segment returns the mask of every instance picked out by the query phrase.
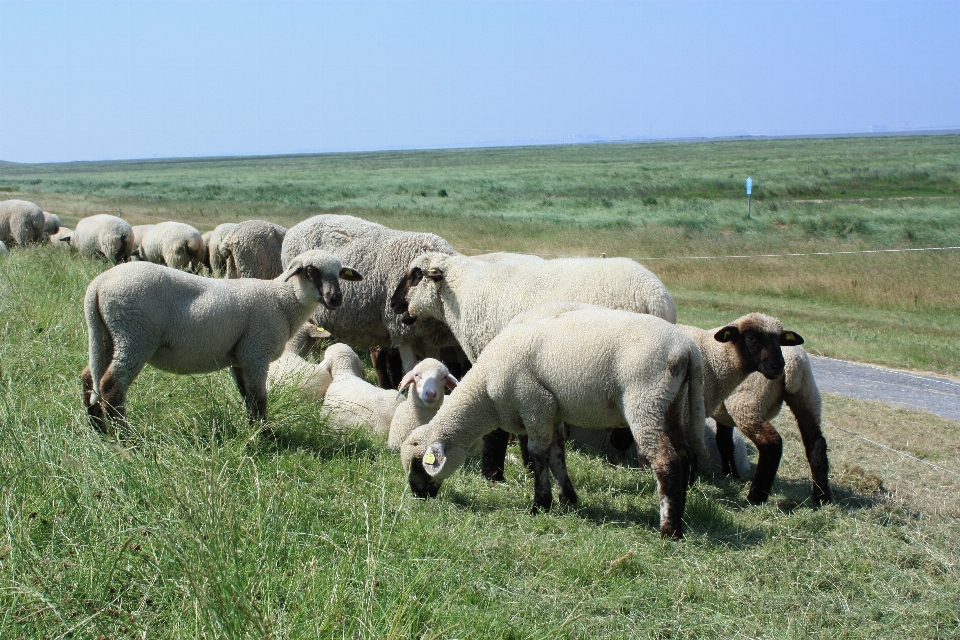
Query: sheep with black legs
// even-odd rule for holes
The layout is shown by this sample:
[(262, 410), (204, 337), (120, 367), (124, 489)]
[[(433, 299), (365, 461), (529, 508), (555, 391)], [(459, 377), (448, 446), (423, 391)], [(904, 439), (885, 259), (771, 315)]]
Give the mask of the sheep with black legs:
[(19, 200), (0, 201), (0, 241), (23, 247), (29, 244), (42, 242), (45, 234), (44, 229), (45, 222), (43, 213), (40, 207), (31, 202)]
[(319, 366), (327, 369), (333, 379), (327, 389), (323, 404), (323, 411), (328, 415), (328, 424), (335, 429), (342, 429), (361, 424), (375, 433), (385, 433), (389, 431), (392, 418), (404, 399), (400, 391), (383, 389), (365, 381), (362, 362), (350, 346), (341, 343), (337, 343), (327, 348), (323, 360)]
[(549, 509), (552, 503), (550, 473), (556, 478), (561, 501), (574, 503), (578, 499), (566, 470), (561, 424), (568, 422), (595, 429), (629, 426), (641, 452), (650, 459), (657, 479), (661, 508), (661, 535), (682, 538), (682, 517), (692, 464), (710, 465), (703, 441), (703, 373), (700, 353), (691, 339), (661, 318), (623, 311), (591, 308), (558, 313), (554, 316), (510, 325), (493, 339), (431, 421), (413, 431), (401, 447), (401, 458), (412, 492), (419, 497), (436, 496), (443, 480), (462, 464), (473, 444), (497, 427), (528, 436), (535, 481), (534, 512)]
[(108, 214), (98, 214), (79, 220), (71, 237), (70, 244), (82, 254), (103, 257), (117, 264), (128, 261), (132, 254), (134, 239), (133, 229), (129, 223), (119, 217)]
[(427, 358), (420, 362), (403, 377), (399, 390), (409, 387), (408, 397), (398, 408), (391, 421), (387, 446), (391, 451), (397, 451), (412, 431), (430, 421), (441, 407), (445, 397), (445, 388), (455, 389), (459, 382), (450, 372), (447, 366), (434, 358)]
[(154, 263), (182, 270), (198, 270), (204, 259), (204, 247), (201, 233), (193, 227), (184, 223), (173, 221), (167, 221), (155, 225), (145, 230), (140, 244), (139, 253), (141, 259)]
[(108, 421), (124, 421), (127, 390), (146, 363), (177, 374), (207, 373), (228, 367), (245, 401), (249, 420), (266, 420), (266, 380), (270, 362), (278, 358), (292, 335), (299, 329), (319, 304), (334, 310), (344, 301), (338, 280), (357, 280), (362, 276), (354, 270), (343, 266), (338, 258), (323, 251), (310, 251), (294, 259), (284, 274), (274, 280), (216, 280), (149, 263), (135, 262), (115, 267), (95, 278), (87, 289), (83, 305), (89, 334), (89, 363), (82, 373), (84, 403), (96, 428), (109, 432)]
[(782, 376), (771, 380), (760, 374), (752, 374), (728, 397), (714, 414), (717, 424), (717, 444), (725, 472), (741, 478), (745, 473), (729, 462), (734, 455), (731, 443), (735, 426), (756, 445), (759, 453), (757, 467), (748, 497), (753, 504), (767, 501), (782, 455), (782, 438), (770, 422), (780, 411), (784, 402), (789, 406), (797, 422), (810, 468), (813, 482), (812, 502), (817, 505), (831, 501), (828, 473), (827, 445), (821, 429), (822, 401), (807, 354), (801, 346), (783, 347), (784, 371)]

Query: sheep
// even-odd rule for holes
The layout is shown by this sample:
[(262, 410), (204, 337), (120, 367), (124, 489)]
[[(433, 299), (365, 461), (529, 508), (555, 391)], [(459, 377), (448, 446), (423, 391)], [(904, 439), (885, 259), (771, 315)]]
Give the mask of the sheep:
[(731, 453), (730, 437), (740, 435), (734, 431), (733, 424), (756, 445), (759, 453), (757, 467), (748, 497), (752, 503), (764, 503), (768, 497), (782, 456), (782, 439), (771, 423), (785, 401), (795, 416), (804, 445), (813, 480), (812, 500), (816, 506), (832, 500), (828, 478), (827, 445), (821, 429), (822, 401), (807, 354), (801, 346), (783, 348), (785, 365), (782, 377), (771, 380), (759, 374), (752, 374), (729, 396), (714, 414), (717, 424), (717, 444), (723, 464), (723, 472), (739, 477), (745, 476), (746, 472), (730, 465)]
[(671, 324), (657, 317), (616, 310), (593, 308), (562, 312), (553, 317), (512, 324), (493, 339), (431, 421), (413, 431), (401, 447), (401, 459), (412, 491), (417, 497), (436, 496), (442, 481), (463, 463), (470, 446), (496, 427), (528, 436), (535, 481), (534, 513), (551, 508), (550, 471), (556, 477), (561, 502), (575, 503), (578, 499), (566, 471), (561, 424), (568, 421), (592, 429), (630, 426), (640, 451), (653, 462), (661, 502), (660, 534), (681, 539), (683, 510), (692, 464), (709, 465), (709, 457), (703, 442), (702, 361), (695, 343)]
[(32, 243), (41, 243), (44, 239), (44, 218), (43, 213), (39, 206), (31, 202), (20, 200), (8, 200), (0, 202), (0, 241), (18, 245), (22, 247)]
[[(672, 323), (676, 321), (676, 307), (670, 294), (655, 275), (637, 262), (626, 258), (580, 258), (541, 260), (523, 256), (493, 261), (427, 252), (414, 260), (391, 298), (391, 307), (406, 324), (418, 323), (421, 318), (432, 318), (447, 324), (470, 362), (474, 362), (485, 347), (512, 318), (542, 303), (554, 301), (574, 301), (640, 313), (649, 313)], [(482, 471), (485, 478), (495, 481), (503, 481), (508, 433), (496, 431), (485, 440)]]
[(54, 246), (64, 249), (68, 249), (71, 248), (71, 244), (73, 233), (73, 231), (67, 227), (61, 226), (56, 233), (52, 234), (49, 238), (49, 242)]
[(225, 257), (227, 278), (246, 278), (273, 279), (283, 272), (281, 257), (282, 244), (287, 231), (284, 227), (261, 220), (249, 220), (238, 224), (220, 239), (220, 251)]
[(203, 262), (204, 254), (204, 247), (200, 232), (188, 224), (172, 221), (168, 221), (157, 224), (146, 230), (141, 241), (140, 252), (141, 257), (150, 262), (163, 265), (182, 270), (197, 270)]
[(330, 337), (329, 333), (308, 322), (301, 327), (288, 342), (279, 359), (271, 363), (268, 371), (267, 384), (268, 391), (275, 386), (293, 386), (301, 390), (311, 399), (317, 401), (323, 399), (333, 378), (327, 367), (307, 361), (303, 357), (308, 353), (315, 342)]
[(221, 245), (222, 239), (237, 227), (237, 223), (222, 223), (212, 230), (203, 236), (205, 247), (205, 263), (213, 275), (218, 277), (223, 276), (226, 272), (226, 258), (221, 249)]
[(445, 397), (444, 388), (455, 389), (459, 383), (444, 363), (432, 358), (428, 358), (421, 361), (405, 375), (400, 385), (400, 390), (410, 387), (406, 401), (401, 404), (394, 415), (389, 428), (388, 449), (397, 452), (410, 433), (416, 428), (430, 421), (441, 407)]
[(326, 391), (322, 410), (328, 415), (328, 425), (335, 429), (342, 429), (354, 425), (363, 424), (375, 433), (387, 433), (397, 409), (404, 401), (403, 395), (397, 390), (384, 390), (365, 381), (362, 363), (352, 348), (345, 344), (337, 343), (327, 348), (320, 366), (326, 368), (332, 377), (332, 381)]
[(146, 258), (142, 252), (142, 242), (144, 237), (149, 230), (156, 226), (155, 224), (133, 225), (134, 240), (131, 258), (137, 260), (146, 260)]
[[(710, 456), (711, 470), (714, 474), (720, 474), (729, 473), (731, 467), (739, 477), (747, 474), (750, 470), (750, 465), (747, 453), (746, 443), (743, 436), (737, 431), (731, 432), (731, 456), (729, 460), (725, 460), (719, 449), (717, 440), (718, 424), (713, 418), (707, 418), (704, 431), (704, 442)], [(755, 374), (762, 378), (762, 374)]]
[(128, 261), (132, 253), (134, 237), (133, 229), (129, 223), (116, 216), (108, 214), (98, 214), (79, 220), (70, 240), (70, 244), (82, 254), (95, 256), (99, 255), (117, 264)]
[[(437, 357), (441, 348), (458, 346), (449, 330), (439, 322), (429, 321), (420, 326), (407, 326), (390, 310), (390, 297), (394, 287), (406, 272), (408, 264), (419, 255), (428, 251), (454, 255), (454, 249), (441, 237), (428, 233), (398, 231), (351, 216), (337, 215), (319, 215), (305, 220), (290, 228), (283, 242), (281, 257), (284, 265), (297, 253), (308, 248), (319, 248), (332, 252), (346, 262), (357, 266), (365, 276), (361, 283), (347, 286), (345, 307), (333, 315), (319, 308), (315, 317), (318, 325), (326, 328), (338, 340), (359, 348), (374, 348), (374, 365), (382, 387), (395, 389), (404, 371), (409, 371), (420, 358), (427, 356)], [(389, 360), (387, 348), (399, 349), (400, 357)]]
[(236, 386), (244, 397), (249, 422), (266, 420), (266, 382), (269, 363), (280, 356), (287, 342), (320, 303), (333, 310), (341, 305), (343, 297), (338, 280), (357, 280), (362, 276), (325, 251), (310, 251), (294, 259), (283, 275), (274, 280), (214, 280), (149, 263), (135, 262), (115, 267), (95, 278), (87, 288), (83, 305), (89, 334), (89, 363), (82, 373), (84, 404), (96, 429), (109, 433), (108, 420), (124, 422), (127, 390), (146, 363), (163, 370), (180, 374), (206, 373), (229, 367)]
[(55, 214), (44, 211), (42, 213), (44, 217), (44, 235), (48, 237), (57, 233), (62, 225), (60, 218)]

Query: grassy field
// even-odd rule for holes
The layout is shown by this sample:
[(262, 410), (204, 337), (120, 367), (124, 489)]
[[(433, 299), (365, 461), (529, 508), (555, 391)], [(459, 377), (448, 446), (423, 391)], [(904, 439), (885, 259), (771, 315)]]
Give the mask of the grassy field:
[[(814, 512), (809, 506), (810, 479), (797, 429), (788, 415), (774, 421), (785, 440), (784, 460), (769, 504), (758, 508), (746, 503), (747, 484), (703, 478), (693, 487), (685, 514), (688, 536), (682, 544), (659, 540), (654, 475), (573, 450), (568, 461), (582, 504), (530, 518), (533, 483), (511, 456), (505, 486), (485, 483), (474, 460), (445, 483), (438, 500), (417, 502), (408, 492), (397, 460), (377, 437), (329, 432), (317, 408), (286, 391), (270, 395), (270, 414), (277, 441), (261, 441), (246, 427), (241, 400), (227, 374), (178, 378), (147, 367), (130, 392), (131, 427), (117, 444), (92, 431), (81, 405), (78, 374), (86, 362), (86, 333), (80, 303), (86, 284), (107, 265), (46, 247), (14, 251), (0, 263), (0, 637), (342, 638), (769, 637), (959, 637), (960, 624), (960, 478), (877, 448), (840, 430), (852, 431), (960, 473), (960, 425), (925, 414), (827, 396), (824, 409), (836, 503)], [(221, 221), (263, 217), (287, 225), (320, 212), (350, 213), (399, 228), (435, 231), (464, 251), (509, 250), (551, 254), (641, 256), (675, 293), (682, 321), (712, 327), (752, 309), (772, 312), (805, 335), (811, 352), (960, 376), (960, 251), (698, 261), (691, 256), (960, 246), (960, 137), (926, 137), (626, 145), (52, 165), (0, 165), (0, 197), (30, 199), (74, 222), (81, 215), (120, 209), (134, 223), (180, 218), (207, 230)], [(756, 181), (753, 215), (747, 220), (742, 191), (747, 173)]]
[(688, 538), (680, 544), (659, 540), (654, 480), (651, 471), (613, 465), (588, 453), (570, 452), (571, 473), (581, 495), (581, 506), (531, 518), (532, 483), (512, 456), (504, 487), (483, 482), (475, 460), (445, 483), (439, 500), (417, 501), (409, 496), (396, 456), (387, 452), (383, 440), (360, 433), (330, 434), (316, 408), (287, 393), (272, 393), (269, 404), (277, 441), (259, 441), (244, 423), (242, 405), (227, 374), (180, 378), (147, 367), (130, 392), (131, 427), (118, 445), (94, 432), (84, 418), (77, 374), (86, 362), (85, 331), (79, 300), (87, 283), (105, 264), (42, 247), (11, 253), (0, 267), (0, 518), (0, 637), (554, 638), (559, 637), (955, 637), (960, 631), (960, 479), (876, 449), (833, 428), (849, 429), (959, 472), (960, 425), (923, 414), (827, 396), (825, 411), (836, 503), (814, 512), (809, 506), (810, 481), (796, 427), (784, 416), (776, 421), (785, 438), (784, 462), (770, 504), (757, 508), (746, 503), (746, 486), (729, 480), (701, 480), (693, 487), (686, 512)]

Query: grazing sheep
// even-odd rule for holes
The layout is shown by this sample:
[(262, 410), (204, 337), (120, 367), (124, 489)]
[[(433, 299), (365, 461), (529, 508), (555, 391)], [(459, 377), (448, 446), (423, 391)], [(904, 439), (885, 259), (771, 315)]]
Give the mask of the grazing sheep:
[(44, 211), (42, 213), (44, 217), (44, 235), (48, 237), (57, 233), (62, 225), (60, 218), (55, 214), (49, 213)]
[(328, 415), (329, 425), (337, 430), (360, 424), (367, 426), (375, 433), (385, 433), (389, 431), (391, 422), (397, 409), (404, 401), (403, 395), (396, 390), (384, 390), (365, 381), (362, 362), (350, 346), (340, 343), (328, 346), (320, 366), (326, 368), (332, 377), (332, 382), (327, 389), (323, 405), (324, 412)]
[[(326, 328), (337, 340), (359, 348), (381, 348), (375, 355), (374, 365), (382, 387), (396, 389), (404, 370), (409, 371), (422, 357), (437, 357), (441, 348), (458, 346), (448, 329), (438, 322), (431, 320), (419, 326), (407, 326), (390, 310), (390, 297), (397, 283), (406, 273), (408, 264), (416, 257), (426, 252), (456, 253), (444, 239), (432, 234), (395, 230), (351, 216), (337, 215), (319, 215), (305, 220), (289, 229), (283, 243), (282, 258), (284, 265), (296, 254), (309, 248), (319, 248), (332, 252), (346, 263), (356, 265), (364, 275), (363, 282), (345, 287), (346, 303), (335, 315), (318, 308), (315, 318), (318, 325)], [(399, 350), (400, 358), (389, 359), (391, 347)]]
[(181, 270), (197, 270), (203, 262), (204, 256), (204, 247), (200, 232), (188, 224), (172, 221), (168, 221), (157, 224), (146, 230), (141, 241), (139, 254), (141, 258), (153, 263), (164, 265)]
[(657, 317), (616, 310), (590, 308), (559, 313), (555, 316), (511, 325), (493, 339), (432, 420), (413, 431), (401, 447), (401, 458), (413, 493), (418, 497), (435, 496), (443, 480), (462, 464), (472, 445), (498, 426), (516, 434), (527, 434), (536, 483), (533, 513), (551, 506), (550, 472), (556, 477), (561, 501), (574, 502), (578, 499), (565, 469), (562, 422), (570, 422), (592, 429), (630, 426), (640, 451), (650, 459), (657, 478), (661, 509), (661, 535), (682, 538), (682, 518), (692, 463), (708, 466), (710, 458), (703, 444), (702, 362), (697, 346), (673, 325)]
[(277, 386), (292, 386), (298, 388), (311, 399), (317, 401), (322, 400), (332, 380), (329, 369), (321, 364), (313, 364), (302, 357), (307, 354), (316, 342), (330, 337), (328, 332), (319, 329), (308, 321), (300, 328), (288, 342), (280, 358), (270, 364), (267, 380), (267, 390)]
[(146, 224), (133, 226), (134, 240), (131, 258), (137, 260), (146, 260), (146, 258), (143, 254), (142, 249), (142, 241), (147, 232), (157, 225), (154, 224)]
[(414, 429), (427, 423), (434, 417), (442, 405), (445, 397), (444, 388), (455, 389), (458, 383), (457, 379), (451, 375), (448, 368), (441, 362), (431, 357), (421, 361), (405, 375), (400, 385), (400, 390), (410, 387), (406, 401), (401, 404), (394, 415), (389, 428), (388, 449), (396, 452)]
[(129, 223), (119, 217), (108, 214), (98, 214), (79, 220), (69, 243), (82, 254), (104, 257), (116, 264), (129, 261), (133, 249), (134, 235), (133, 229)]
[(222, 223), (206, 234), (204, 234), (205, 252), (205, 264), (210, 269), (212, 274), (217, 277), (222, 277), (226, 272), (226, 256), (222, 250), (221, 243), (224, 237), (228, 235), (233, 229), (237, 227), (237, 223)]
[(70, 249), (72, 240), (73, 232), (71, 229), (61, 226), (58, 231), (50, 236), (49, 240), (52, 245), (62, 249)]
[(280, 357), (285, 345), (320, 303), (333, 310), (341, 305), (343, 298), (338, 279), (358, 279), (362, 276), (325, 251), (311, 251), (294, 259), (285, 273), (274, 280), (214, 280), (149, 263), (135, 262), (113, 268), (94, 279), (86, 290), (84, 308), (89, 334), (89, 364), (83, 371), (83, 398), (94, 425), (101, 431), (108, 431), (107, 419), (124, 421), (126, 392), (145, 364), (177, 374), (207, 373), (228, 367), (247, 406), (248, 420), (266, 420), (266, 380), (270, 362)]
[(813, 480), (812, 502), (817, 505), (831, 501), (828, 473), (827, 445), (821, 429), (822, 401), (807, 354), (801, 346), (782, 348), (785, 364), (783, 376), (771, 380), (759, 374), (752, 374), (729, 396), (714, 414), (717, 424), (717, 445), (720, 452), (724, 473), (732, 473), (736, 477), (744, 477), (746, 473), (730, 464), (731, 452), (730, 438), (735, 435), (733, 424), (756, 445), (759, 453), (757, 467), (748, 497), (751, 502), (762, 503), (768, 498), (782, 455), (782, 439), (771, 423), (785, 401), (794, 414), (804, 445)]
[(22, 247), (32, 243), (41, 243), (44, 239), (44, 217), (41, 208), (33, 203), (21, 200), (7, 200), (0, 202), (0, 241), (18, 245)]
[(283, 272), (281, 257), (282, 244), (287, 231), (284, 227), (261, 220), (249, 220), (238, 224), (220, 239), (219, 251), (225, 256), (227, 278), (246, 278), (273, 279)]

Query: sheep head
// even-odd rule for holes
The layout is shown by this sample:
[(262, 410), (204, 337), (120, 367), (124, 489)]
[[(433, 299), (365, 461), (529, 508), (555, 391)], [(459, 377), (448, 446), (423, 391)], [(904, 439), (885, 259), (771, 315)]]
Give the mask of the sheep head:
[(417, 404), (426, 408), (436, 408), (443, 400), (445, 387), (452, 389), (456, 388), (458, 382), (456, 378), (450, 374), (448, 368), (436, 359), (428, 358), (420, 362), (404, 376), (399, 387), (400, 391), (408, 386), (413, 385), (410, 396)]
[(415, 429), (401, 446), (401, 458), (412, 493), (419, 498), (436, 497), (444, 479), (452, 474), (466, 459), (467, 451), (461, 447), (450, 445), (441, 440), (434, 439), (431, 426), (434, 421)]
[(304, 281), (311, 283), (314, 291), (314, 300), (321, 303), (328, 309), (335, 309), (342, 305), (343, 295), (339, 285), (339, 280), (354, 281), (362, 281), (362, 275), (351, 267), (343, 267), (339, 259), (327, 252), (315, 249), (306, 252), (294, 258), (285, 272), (278, 277), (285, 282), (295, 276), (301, 276), (301, 292), (304, 288)]
[(751, 313), (740, 318), (728, 325), (716, 330), (714, 337), (718, 342), (731, 344), (739, 356), (741, 367), (748, 372), (758, 371), (771, 381), (783, 375), (785, 363), (781, 349), (782, 346), (797, 346), (803, 343), (803, 338), (796, 332), (784, 330), (782, 323), (778, 319), (759, 313)]
[(395, 314), (401, 315), (403, 324), (412, 325), (422, 316), (443, 319), (443, 310), (440, 294), (445, 281), (444, 265), (447, 255), (439, 253), (426, 253), (415, 259), (392, 295), (390, 305)]

